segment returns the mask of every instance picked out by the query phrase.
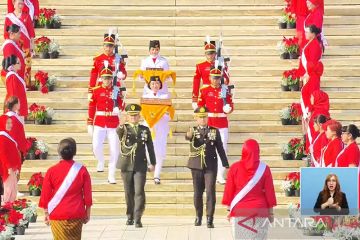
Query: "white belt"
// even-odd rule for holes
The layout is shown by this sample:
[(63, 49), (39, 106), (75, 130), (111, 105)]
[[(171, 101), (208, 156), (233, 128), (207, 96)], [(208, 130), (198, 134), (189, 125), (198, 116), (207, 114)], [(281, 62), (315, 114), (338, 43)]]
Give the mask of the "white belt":
[(228, 116), (224, 113), (208, 113), (208, 117), (214, 117), (217, 118), (215, 117), (221, 118), (222, 117), (226, 117)]
[(118, 113), (114, 112), (99, 111), (96, 111), (96, 116), (118, 116)]

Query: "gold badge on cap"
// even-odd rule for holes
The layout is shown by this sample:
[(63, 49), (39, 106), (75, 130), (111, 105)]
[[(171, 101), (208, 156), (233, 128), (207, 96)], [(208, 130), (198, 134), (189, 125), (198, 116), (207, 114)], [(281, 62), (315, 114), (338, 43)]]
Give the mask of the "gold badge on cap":
[(200, 113), (204, 113), (205, 112), (205, 108), (201, 107), (203, 108), (200, 108)]
[(131, 105), (130, 109), (133, 111), (135, 110), (135, 105)]

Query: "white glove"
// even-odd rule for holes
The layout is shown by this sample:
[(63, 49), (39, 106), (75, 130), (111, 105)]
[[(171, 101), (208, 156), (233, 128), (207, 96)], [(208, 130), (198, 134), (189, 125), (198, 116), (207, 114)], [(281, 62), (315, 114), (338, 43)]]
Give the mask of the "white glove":
[(197, 102), (192, 102), (192, 106), (193, 110), (197, 109), (198, 107), (198, 106)]
[(117, 78), (120, 80), (122, 80), (126, 77), (125, 76), (120, 70), (117, 74)]
[(93, 132), (94, 128), (93, 125), (88, 125), (87, 127), (87, 131), (90, 136), (93, 136)]
[(230, 113), (232, 109), (230, 105), (228, 104), (226, 104), (223, 108), (224, 113), (226, 113), (226, 114)]
[(120, 111), (118, 107), (114, 107), (113, 109), (113, 113), (117, 114), (118, 116), (120, 112)]
[(88, 101), (90, 101), (92, 97), (92, 93), (88, 93), (87, 97), (88, 99)]

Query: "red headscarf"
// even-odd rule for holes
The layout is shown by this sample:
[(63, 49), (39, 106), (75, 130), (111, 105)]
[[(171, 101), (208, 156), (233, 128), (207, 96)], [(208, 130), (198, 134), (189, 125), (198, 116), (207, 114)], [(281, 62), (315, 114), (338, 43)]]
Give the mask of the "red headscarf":
[(309, 1), (323, 12), (324, 12), (324, 0), (307, 0)]
[(330, 106), (329, 101), (329, 97), (327, 93), (321, 90), (317, 90), (312, 93), (312, 95), (314, 99), (314, 103), (311, 110), (313, 118), (319, 115), (323, 115), (327, 117), (328, 118), (330, 117), (329, 110)]
[(260, 152), (259, 145), (257, 141), (253, 139), (248, 139), (250, 140), (245, 141), (242, 148), (242, 156), (240, 160), (240, 165), (239, 172), (240, 170), (240, 175), (245, 177), (244, 178), (245, 182), (246, 182), (251, 179), (254, 175), (259, 165), (260, 161)]

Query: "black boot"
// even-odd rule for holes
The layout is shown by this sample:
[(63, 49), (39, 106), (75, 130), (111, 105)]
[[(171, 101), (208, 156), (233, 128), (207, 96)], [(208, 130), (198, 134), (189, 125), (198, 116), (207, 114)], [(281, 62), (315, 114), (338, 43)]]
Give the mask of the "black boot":
[(200, 216), (196, 217), (194, 225), (197, 226), (201, 226), (202, 224), (202, 217), (198, 217)]
[(141, 220), (136, 220), (135, 223), (135, 228), (142, 228), (143, 226), (141, 222)]
[(213, 219), (213, 217), (207, 217), (207, 228), (214, 228)]
[(126, 222), (126, 225), (134, 225), (134, 220), (132, 218), (128, 218)]

